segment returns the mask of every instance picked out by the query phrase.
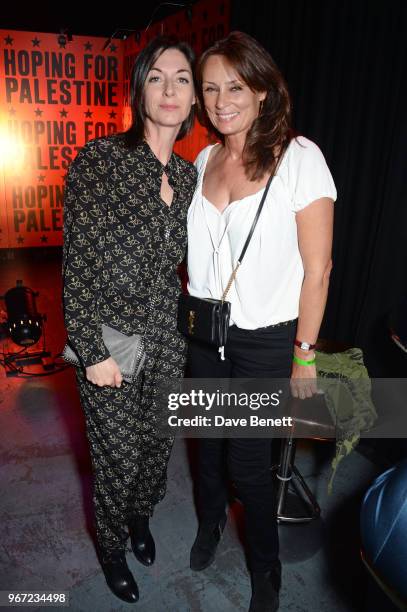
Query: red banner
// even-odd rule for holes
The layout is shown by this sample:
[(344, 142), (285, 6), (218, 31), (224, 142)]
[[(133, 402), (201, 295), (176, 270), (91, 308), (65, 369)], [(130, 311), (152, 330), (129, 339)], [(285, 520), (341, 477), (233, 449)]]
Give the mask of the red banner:
[[(125, 129), (129, 125), (130, 113), (128, 106), (128, 79), (135, 58), (142, 47), (154, 36), (161, 33), (172, 33), (191, 44), (197, 54), (217, 39), (227, 34), (229, 23), (229, 2), (203, 0), (192, 7), (192, 15), (185, 10), (151, 26), (138, 37), (131, 36), (124, 41), (114, 39), (104, 51), (105, 38), (74, 36), (72, 41), (61, 41), (58, 35), (4, 30), (0, 30), (0, 144), (0, 248), (9, 248), (62, 245), (63, 185), (68, 166), (84, 143), (91, 139)], [(191, 161), (207, 142), (206, 131), (197, 124), (192, 134), (176, 146), (176, 151)]]
[(57, 35), (10, 31), (0, 31), (0, 72), (2, 83), (0, 105), (0, 159), (3, 191), (1, 199), (0, 235), (2, 247), (25, 247), (61, 244), (64, 176), (70, 163), (84, 143), (90, 139), (122, 129), (123, 94), (122, 89), (123, 57), (122, 42), (112, 44), (106, 51), (102, 51), (104, 39), (76, 36), (64, 45), (58, 43)]

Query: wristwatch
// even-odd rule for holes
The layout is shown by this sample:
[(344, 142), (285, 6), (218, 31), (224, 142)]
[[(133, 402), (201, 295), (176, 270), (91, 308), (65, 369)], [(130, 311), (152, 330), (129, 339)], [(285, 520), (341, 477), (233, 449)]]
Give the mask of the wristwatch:
[(310, 344), (306, 342), (302, 342), (297, 339), (294, 342), (295, 346), (299, 347), (302, 350), (307, 351), (312, 350), (315, 348), (316, 344)]

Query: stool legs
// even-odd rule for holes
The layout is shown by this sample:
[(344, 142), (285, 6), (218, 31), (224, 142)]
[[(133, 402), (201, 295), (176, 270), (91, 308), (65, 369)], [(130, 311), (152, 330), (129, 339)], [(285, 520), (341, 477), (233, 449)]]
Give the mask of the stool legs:
[(291, 435), (286, 440), (282, 441), (280, 456), (280, 460), (276, 476), (279, 482), (278, 484), (277, 503), (277, 515), (278, 521), (284, 513), (284, 510), (286, 499), (289, 482), (292, 480), (292, 458), (295, 453), (296, 443)]
[[(298, 523), (310, 521), (320, 516), (321, 510), (314, 495), (309, 488), (299, 470), (295, 465), (296, 441), (291, 435), (282, 442), (280, 460), (276, 475), (279, 482), (277, 497), (277, 518), (278, 522), (289, 522)], [(300, 515), (295, 515), (287, 509), (287, 495), (290, 482), (293, 484), (296, 494), (304, 503), (306, 510), (306, 514)]]

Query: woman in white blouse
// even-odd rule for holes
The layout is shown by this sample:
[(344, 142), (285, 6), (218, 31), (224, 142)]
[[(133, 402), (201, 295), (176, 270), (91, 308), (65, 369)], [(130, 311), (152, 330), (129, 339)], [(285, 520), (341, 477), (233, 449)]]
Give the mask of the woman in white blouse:
[[(209, 378), (289, 377), (295, 394), (307, 398), (316, 391), (315, 344), (325, 308), (331, 267), (333, 204), (336, 198), (335, 185), (320, 149), (305, 137), (295, 137), (290, 127), (290, 98), (283, 78), (271, 57), (259, 43), (246, 34), (234, 31), (225, 39), (217, 42), (202, 55), (198, 68), (199, 95), (207, 126), (219, 142), (204, 149), (195, 161), (199, 174), (197, 187), (188, 215), (188, 259), (189, 293), (197, 297), (220, 299), (246, 239), (270, 174), (275, 174), (245, 257), (227, 298), (231, 303), (231, 324), (225, 349), (225, 360), (221, 359), (215, 347), (194, 341), (189, 345), (189, 376)], [(191, 569), (202, 570), (211, 564), (226, 521), (227, 492), (223, 469), (224, 447), (226, 442), (228, 469), (244, 506), (252, 586), (250, 612), (277, 611), (281, 578), (274, 493), (270, 471), (270, 439), (249, 439), (200, 439), (199, 466), (199, 531), (191, 551)]]

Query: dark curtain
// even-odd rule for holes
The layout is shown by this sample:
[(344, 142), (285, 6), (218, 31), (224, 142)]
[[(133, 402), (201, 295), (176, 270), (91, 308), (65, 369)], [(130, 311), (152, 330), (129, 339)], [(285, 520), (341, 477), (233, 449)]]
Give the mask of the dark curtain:
[(403, 0), (374, 1), (364, 0), (257, 0), (243, 1), (233, 0), (231, 29), (244, 31), (252, 35), (269, 50), (288, 82), (294, 105), (294, 128), (320, 146), (332, 171), (338, 191), (338, 200), (335, 206), (334, 264), (326, 313), (320, 335), (362, 347), (374, 344), (374, 339), (382, 335), (386, 325), (386, 315), (406, 290), (407, 268), (406, 128), (407, 28), (407, 2)]

